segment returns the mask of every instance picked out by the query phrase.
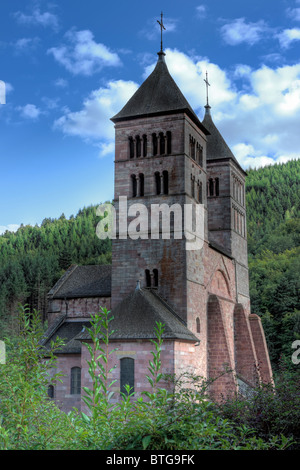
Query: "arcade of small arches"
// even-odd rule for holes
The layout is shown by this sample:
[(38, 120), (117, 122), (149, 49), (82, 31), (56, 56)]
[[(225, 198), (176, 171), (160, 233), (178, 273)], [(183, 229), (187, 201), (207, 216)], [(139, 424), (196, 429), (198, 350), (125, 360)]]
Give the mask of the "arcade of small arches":
[(171, 131), (167, 131), (165, 134), (162, 132), (156, 133), (152, 133), (150, 138), (151, 146), (152, 147), (148, 146), (149, 137), (145, 134), (141, 135), (136, 135), (135, 137), (131, 136), (128, 138), (129, 144), (129, 159), (151, 156), (164, 155), (170, 155), (172, 151), (172, 136)]

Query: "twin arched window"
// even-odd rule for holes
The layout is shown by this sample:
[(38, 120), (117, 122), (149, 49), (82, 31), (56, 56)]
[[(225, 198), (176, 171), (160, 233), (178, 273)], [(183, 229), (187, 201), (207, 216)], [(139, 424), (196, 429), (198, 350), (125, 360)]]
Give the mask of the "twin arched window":
[(143, 196), (144, 196), (144, 174), (140, 173), (137, 177), (135, 174), (131, 175), (131, 181), (132, 193), (132, 197)]
[(144, 158), (145, 157), (147, 156), (147, 136), (145, 135), (144, 134), (141, 138), (138, 134), (134, 139), (131, 135), (129, 138), (129, 157), (132, 158), (136, 157), (139, 158), (142, 154)]
[(196, 142), (195, 138), (191, 135), (189, 137), (189, 154), (191, 158), (195, 161), (202, 167), (203, 165), (203, 147), (199, 144), (201, 143)]
[(165, 194), (166, 196), (169, 192), (169, 179), (168, 170), (167, 172), (166, 170), (161, 173), (160, 172), (156, 172), (154, 176), (155, 176), (155, 183), (156, 195)]
[(157, 288), (158, 286), (158, 271), (157, 269), (153, 269), (152, 275), (149, 269), (147, 269), (145, 270), (146, 286), (147, 288), (151, 288), (152, 287)]
[(219, 196), (219, 178), (211, 178), (208, 180), (207, 187), (207, 192), (208, 196)]

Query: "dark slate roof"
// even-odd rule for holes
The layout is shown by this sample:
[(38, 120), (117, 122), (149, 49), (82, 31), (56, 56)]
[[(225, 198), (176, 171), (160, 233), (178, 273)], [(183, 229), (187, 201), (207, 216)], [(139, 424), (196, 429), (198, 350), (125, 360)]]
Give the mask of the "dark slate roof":
[(165, 53), (161, 52), (157, 54), (159, 57), (155, 68), (148, 78), (142, 84), (119, 113), (110, 119), (115, 122), (154, 115), (160, 115), (184, 112), (192, 119), (205, 134), (209, 134), (207, 130), (202, 124), (170, 74), (164, 59)]
[(76, 321), (71, 321), (65, 320), (61, 323), (57, 323), (53, 325), (45, 332), (44, 339), (41, 343), (41, 345), (46, 351), (50, 349), (50, 345), (51, 341), (55, 341), (58, 337), (63, 340), (65, 344), (63, 347), (56, 351), (56, 353), (63, 354), (73, 354), (81, 352), (81, 342), (76, 339), (76, 336), (82, 332), (83, 328), (90, 327), (90, 322), (87, 318), (86, 320)]
[[(186, 340), (184, 341), (198, 342), (199, 340), (192, 332), (187, 329), (186, 325), (174, 311), (171, 307), (164, 302), (155, 292), (147, 289), (139, 289), (134, 291), (130, 294), (112, 310), (111, 314), (113, 318), (109, 325), (111, 334), (110, 339), (119, 340), (130, 340), (151, 339), (155, 339), (155, 332), (156, 322), (160, 322), (164, 324), (165, 328), (163, 339)], [(77, 339), (86, 340), (90, 338), (87, 331), (77, 335)]]
[(74, 298), (97, 297), (106, 297), (111, 295), (111, 265), (86, 265), (84, 266), (72, 265), (50, 291), (48, 295), (54, 298)]
[(245, 172), (241, 167), (239, 163), (228, 146), (224, 139), (215, 125), (211, 116), (210, 107), (206, 106), (206, 110), (204, 118), (202, 122), (204, 126), (208, 129), (210, 135), (207, 136), (207, 161), (217, 160), (232, 159), (235, 163), (244, 174)]

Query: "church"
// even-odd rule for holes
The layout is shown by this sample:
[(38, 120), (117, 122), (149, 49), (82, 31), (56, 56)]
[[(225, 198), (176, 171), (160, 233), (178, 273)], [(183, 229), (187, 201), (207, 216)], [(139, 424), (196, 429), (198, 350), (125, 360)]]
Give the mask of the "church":
[[(58, 353), (57, 371), (64, 372), (63, 382), (49, 387), (49, 394), (63, 410), (83, 409), (82, 387), (91, 387), (87, 361), (89, 354), (85, 344), (89, 339), (87, 332), (91, 316), (105, 306), (113, 316), (110, 349), (115, 350), (110, 356), (111, 380), (116, 380), (112, 388), (114, 400), (118, 400), (125, 385), (129, 384), (136, 395), (150, 388), (147, 379), (149, 361), (152, 356), (156, 322), (161, 322), (164, 326), (161, 360), (163, 373), (177, 377), (187, 374), (213, 380), (208, 391), (215, 400), (234, 392), (242, 393), (251, 386), (272, 381), (272, 374), (267, 346), (260, 318), (251, 313), (249, 293), (245, 193), (245, 173), (215, 125), (207, 96), (204, 119), (200, 120), (169, 73), (166, 54), (161, 47), (155, 68), (117, 115), (111, 118), (115, 128), (114, 206), (118, 214), (120, 197), (127, 198), (128, 214), (138, 203), (150, 210), (152, 206), (171, 209), (161, 217), (156, 235), (135, 237), (121, 236), (118, 226), (112, 242), (112, 264), (83, 266), (72, 265), (49, 292), (48, 328), (43, 345), (48, 348), (51, 340), (58, 336), (65, 340), (65, 345)], [(194, 211), (201, 206), (201, 243), (193, 249), (183, 228), (178, 229), (172, 207), (189, 207)], [(170, 237), (163, 237), (162, 223), (167, 220), (170, 224)]]

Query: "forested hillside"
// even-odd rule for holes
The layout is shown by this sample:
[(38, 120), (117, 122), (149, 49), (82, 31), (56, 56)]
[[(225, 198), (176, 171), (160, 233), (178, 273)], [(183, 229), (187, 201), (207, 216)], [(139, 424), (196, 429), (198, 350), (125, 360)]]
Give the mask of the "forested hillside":
[(31, 309), (35, 308), (41, 312), (42, 319), (46, 320), (47, 304), (46, 306), (47, 293), (54, 284), (71, 264), (111, 264), (111, 240), (100, 240), (96, 235), (96, 226), (100, 219), (96, 215), (96, 205), (79, 210), (77, 216), (72, 216), (68, 219), (63, 215), (58, 219), (45, 218), (40, 226), (21, 226), (16, 233), (7, 232), (0, 237), (0, 336), (14, 328), (14, 313), (19, 302), (28, 304)]
[(300, 304), (299, 300), (300, 282), (300, 160), (278, 165), (270, 166), (256, 170), (250, 170), (246, 180), (249, 265), (252, 312), (261, 315), (266, 335), (272, 364), (276, 370), (280, 359), (285, 362), (286, 366), (292, 368), (291, 356), (293, 352), (291, 346), (293, 341), (300, 338)]
[[(300, 337), (300, 307), (299, 303), (300, 271), (300, 196), (299, 192), (300, 172), (300, 160), (249, 171), (246, 182), (250, 281), (250, 292), (253, 312), (262, 317), (273, 366), (276, 370), (281, 357), (291, 368), (292, 341)], [(41, 312), (42, 319), (46, 321), (46, 294), (70, 264), (107, 264), (111, 262), (111, 242), (99, 240), (96, 235), (96, 226), (99, 219), (96, 215), (96, 205), (80, 210), (76, 216), (72, 216), (67, 220), (63, 214), (59, 219), (45, 219), (40, 226), (21, 226), (16, 233), (7, 232), (0, 237), (0, 336), (13, 329), (15, 308), (18, 302), (27, 303)]]

